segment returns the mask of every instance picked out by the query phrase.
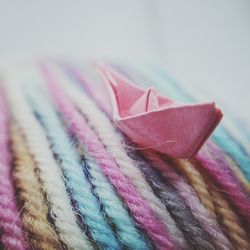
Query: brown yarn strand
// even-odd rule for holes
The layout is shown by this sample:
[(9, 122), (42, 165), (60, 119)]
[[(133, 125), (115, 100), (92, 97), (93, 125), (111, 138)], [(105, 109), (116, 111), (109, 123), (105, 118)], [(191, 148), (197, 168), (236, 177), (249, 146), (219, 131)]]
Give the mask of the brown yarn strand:
[(198, 170), (196, 170), (194, 166), (189, 162), (186, 160), (176, 160), (178, 159), (174, 160), (174, 161), (179, 169), (187, 178), (189, 182), (194, 189), (197, 195), (202, 203), (207, 209), (210, 213), (213, 218), (216, 218), (215, 208), (213, 202), (211, 195), (208, 190), (208, 187), (201, 174)]
[(40, 250), (44, 250), (61, 249), (59, 239), (53, 227), (49, 222), (47, 218), (48, 211), (48, 207), (46, 204), (45, 198), (42, 192), (42, 188), (37, 176), (35, 163), (27, 148), (25, 140), (19, 129), (16, 124), (12, 123), (11, 128), (12, 149), (14, 156), (15, 161), (14, 164), (14, 177), (18, 190), (18, 194), (22, 203), (23, 203), (23, 208), (21, 213), (23, 226), (27, 234), (27, 238), (32, 249)]
[(233, 210), (228, 202), (224, 196), (215, 186), (211, 181), (210, 183), (210, 189), (212, 198), (215, 205), (216, 212), (218, 216), (218, 220), (219, 222), (223, 227), (227, 233), (229, 238), (231, 239), (232, 243), (237, 250), (249, 250), (250, 248), (250, 243), (246, 232), (244, 229), (239, 217), (238, 216)]

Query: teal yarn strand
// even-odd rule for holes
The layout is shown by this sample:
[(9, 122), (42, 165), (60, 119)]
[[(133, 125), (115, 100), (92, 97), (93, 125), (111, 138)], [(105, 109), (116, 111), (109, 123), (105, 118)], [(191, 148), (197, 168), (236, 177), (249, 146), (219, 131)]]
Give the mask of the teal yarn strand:
[(27, 85), (27, 95), (34, 112), (38, 115), (41, 123), (46, 131), (47, 136), (51, 144), (53, 152), (55, 153), (60, 163), (60, 167), (62, 167), (66, 184), (71, 193), (73, 199), (77, 204), (78, 211), (82, 216), (87, 225), (93, 239), (100, 245), (102, 249), (106, 249), (113, 250), (121, 248), (110, 227), (102, 215), (100, 209), (98, 202), (96, 198), (91, 191), (91, 187), (85, 175), (84, 174), (80, 164), (80, 160), (75, 150), (72, 148), (71, 143), (65, 132), (62, 124), (56, 113), (51, 106), (48, 98), (43, 97), (41, 94), (42, 90), (32, 85)]
[(213, 136), (213, 137), (218, 145), (227, 153), (233, 157), (233, 158), (238, 164), (241, 170), (247, 179), (249, 182), (250, 180), (250, 160), (247, 155), (243, 152), (243, 148), (240, 147), (239, 144), (235, 143), (235, 141), (231, 139), (229, 134), (221, 127), (219, 126), (215, 132)]
[[(213, 134), (212, 137), (218, 145), (222, 148), (224, 152), (231, 156), (237, 163), (243, 174), (244, 174), (248, 181), (250, 181), (250, 158), (238, 142), (233, 139), (229, 133), (224, 127), (220, 125), (216, 129)], [(190, 96), (188, 93), (183, 90), (179, 83), (178, 83), (172, 78), (163, 70), (157, 67), (157, 68), (138, 69), (140, 71), (142, 76), (145, 76), (153, 81), (155, 86), (161, 91), (168, 96), (176, 100), (183, 102), (189, 102), (193, 101), (195, 97)], [(142, 83), (142, 80), (139, 80), (139, 83)], [(149, 82), (145, 82), (147, 84)]]
[(233, 116), (234, 122), (235, 122), (238, 129), (243, 136), (245, 136), (250, 142), (250, 131), (246, 124), (245, 124), (240, 120), (235, 120), (238, 118), (234, 117)]
[(101, 171), (99, 167), (91, 157), (85, 154), (86, 162), (88, 166), (88, 170), (90, 174), (91, 181), (94, 186), (94, 191), (101, 200), (105, 213), (109, 216), (116, 227), (116, 232), (118, 237), (123, 244), (130, 249), (135, 249), (141, 250), (145, 249), (150, 249), (143, 240), (141, 236), (133, 224), (126, 209), (123, 206), (121, 202), (117, 197), (112, 186), (108, 182), (108, 181)]

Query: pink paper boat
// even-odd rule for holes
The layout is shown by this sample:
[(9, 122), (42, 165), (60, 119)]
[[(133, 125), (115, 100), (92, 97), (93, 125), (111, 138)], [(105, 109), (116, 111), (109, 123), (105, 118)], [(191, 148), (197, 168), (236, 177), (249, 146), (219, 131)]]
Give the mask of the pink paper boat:
[(188, 159), (195, 155), (199, 150), (219, 123), (222, 117), (221, 111), (215, 107), (215, 103), (187, 104), (187, 105), (176, 102), (166, 97), (159, 95), (155, 89), (151, 87), (145, 90), (134, 84), (128, 79), (107, 65), (97, 65), (96, 68), (104, 80), (106, 90), (102, 90), (103, 98), (110, 103), (103, 104), (109, 109), (108, 112), (116, 125), (134, 142), (144, 148), (150, 148), (175, 158)]

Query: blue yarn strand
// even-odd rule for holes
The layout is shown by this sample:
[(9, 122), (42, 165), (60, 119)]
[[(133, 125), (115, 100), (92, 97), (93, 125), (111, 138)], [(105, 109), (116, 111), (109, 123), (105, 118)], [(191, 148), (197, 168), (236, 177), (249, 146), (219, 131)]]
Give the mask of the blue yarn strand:
[(142, 239), (142, 237), (136, 229), (133, 224), (130, 218), (128, 213), (123, 206), (121, 202), (117, 197), (113, 188), (108, 182), (106, 178), (100, 170), (100, 169), (94, 160), (90, 156), (86, 155), (86, 163), (88, 166), (88, 170), (90, 174), (90, 178), (93, 177), (91, 181), (94, 187), (94, 191), (98, 197), (100, 197), (102, 202), (105, 213), (109, 216), (116, 227), (117, 234), (122, 243), (130, 249), (138, 249), (145, 250), (150, 248), (146, 244)]
[(73, 198), (76, 202), (80, 213), (84, 219), (94, 240), (104, 249), (116, 250), (121, 248), (110, 227), (102, 215), (100, 209), (98, 202), (96, 198), (91, 191), (91, 187), (86, 177), (83, 172), (80, 164), (80, 160), (75, 150), (72, 148), (70, 140), (67, 136), (61, 123), (55, 111), (52, 109), (48, 99), (41, 96), (41, 89), (32, 85), (26, 87), (28, 99), (32, 107), (34, 112), (36, 112), (40, 119), (40, 121), (46, 132), (47, 136), (50, 141), (52, 148), (58, 159), (63, 170), (64, 175), (67, 188), (69, 189)]

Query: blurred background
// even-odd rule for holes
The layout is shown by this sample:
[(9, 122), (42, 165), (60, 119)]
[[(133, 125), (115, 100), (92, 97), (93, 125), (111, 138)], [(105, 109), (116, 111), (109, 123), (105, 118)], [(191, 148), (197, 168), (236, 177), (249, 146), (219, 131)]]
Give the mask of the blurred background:
[(16, 0), (9, 1), (0, 0), (0, 63), (16, 60), (20, 60), (38, 57), (49, 57), (105, 59), (128, 63), (154, 63), (162, 65), (178, 82), (202, 90), (210, 100), (214, 100), (231, 112), (242, 118), (250, 125), (250, 117), (249, 113), (250, 101), (249, 95), (250, 87), (250, 0), (244, 0), (139, 0), (128, 0), (124, 1), (112, 0), (101, 1), (95, 0), (52, 0), (35, 1), (31, 0), (20, 1)]

